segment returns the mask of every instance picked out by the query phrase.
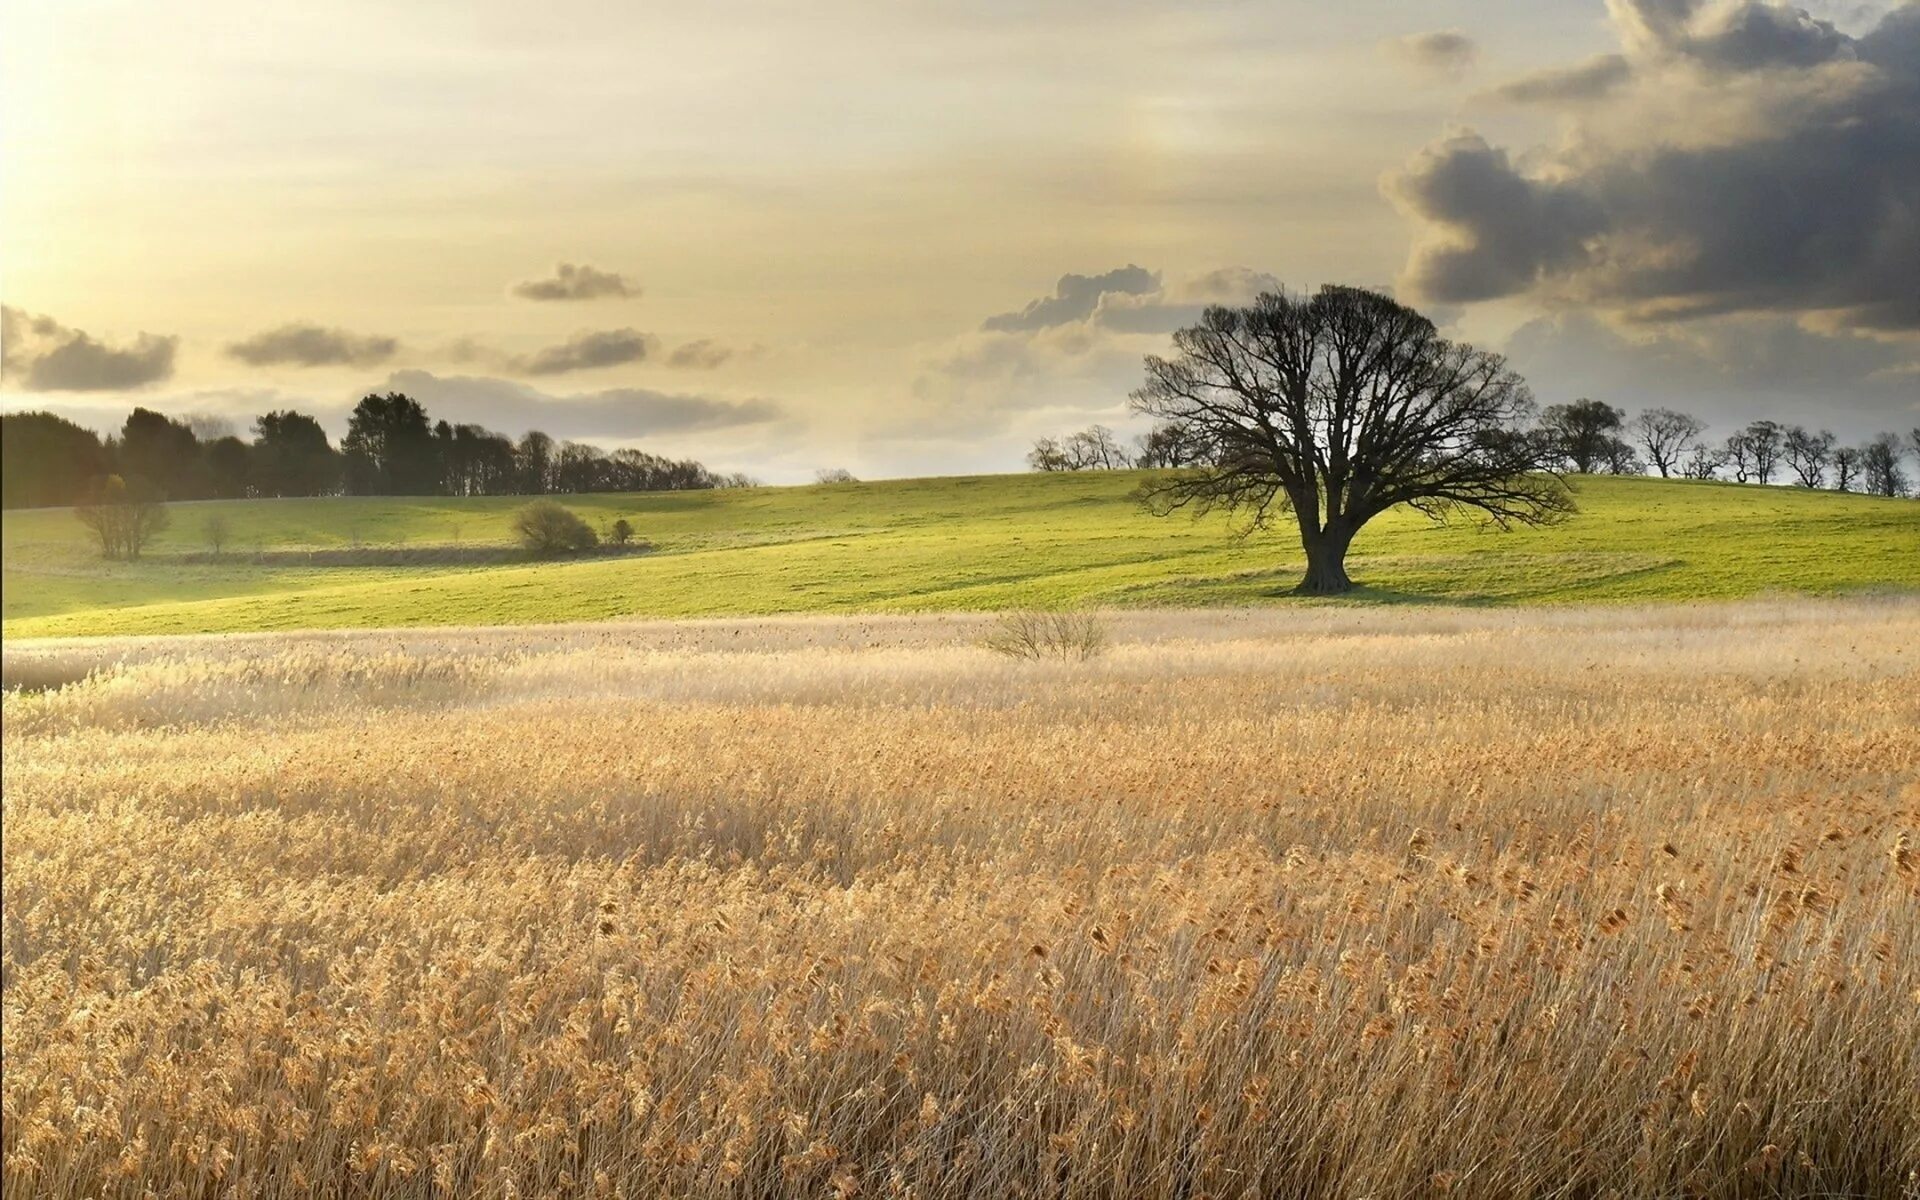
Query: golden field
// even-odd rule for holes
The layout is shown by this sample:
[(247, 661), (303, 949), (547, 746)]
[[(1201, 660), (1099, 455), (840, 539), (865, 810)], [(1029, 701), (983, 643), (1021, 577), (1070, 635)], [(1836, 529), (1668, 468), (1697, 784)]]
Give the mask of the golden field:
[(1920, 603), (1892, 598), (1605, 610), (1302, 609), (1113, 615), (1108, 653), (1090, 662), (1012, 662), (980, 648), (983, 618), (815, 619), (7, 646), (5, 708), (4, 1177), (12, 1196), (1421, 1197), (1901, 1196), (1920, 1188)]

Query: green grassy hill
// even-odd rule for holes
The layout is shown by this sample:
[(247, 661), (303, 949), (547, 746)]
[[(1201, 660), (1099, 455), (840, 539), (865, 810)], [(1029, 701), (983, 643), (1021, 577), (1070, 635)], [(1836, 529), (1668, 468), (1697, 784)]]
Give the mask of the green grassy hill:
[[(403, 547), (450, 558), (446, 547), (508, 546), (508, 520), (523, 499), (345, 498), (175, 504), (172, 526), (137, 565), (101, 563), (68, 510), (9, 511), (0, 520), (6, 637), (564, 621), (617, 617), (994, 608), (1075, 602), (1103, 605), (1294, 603), (1284, 595), (1302, 568), (1298, 543), (1284, 530), (1237, 541), (1224, 519), (1154, 518), (1129, 501), (1134, 472), (948, 478), (738, 491), (563, 498), (597, 526), (624, 515), (656, 550), (643, 556), (548, 563), (400, 562), (395, 554), (342, 555), (346, 564), (313, 565), (289, 550)], [(1489, 603), (1657, 600), (1920, 586), (1920, 503), (1781, 488), (1641, 479), (1578, 480), (1579, 514), (1556, 528), (1499, 533), (1464, 525), (1437, 527), (1412, 512), (1389, 513), (1362, 532), (1349, 563), (1363, 600)], [(217, 511), (232, 528), (225, 562), (184, 561), (205, 549), (205, 522)]]

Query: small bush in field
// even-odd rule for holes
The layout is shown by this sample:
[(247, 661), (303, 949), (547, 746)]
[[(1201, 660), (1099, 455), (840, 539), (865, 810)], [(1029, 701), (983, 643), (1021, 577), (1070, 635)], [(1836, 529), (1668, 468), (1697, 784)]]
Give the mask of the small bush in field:
[(1031, 660), (1052, 659), (1086, 661), (1098, 657), (1106, 649), (1108, 638), (1105, 624), (1097, 617), (1086, 613), (1021, 610), (1001, 614), (983, 644), (989, 649), (1008, 657)]
[(513, 531), (522, 545), (533, 554), (544, 557), (590, 549), (598, 545), (598, 536), (582, 518), (554, 501), (542, 499), (529, 504), (520, 510), (514, 518)]
[(608, 535), (608, 541), (612, 544), (618, 546), (626, 546), (631, 542), (634, 531), (630, 522), (624, 518), (619, 518), (613, 522)]
[(203, 523), (202, 533), (210, 552), (216, 557), (222, 556), (231, 539), (231, 526), (226, 516), (221, 513), (215, 513), (208, 516)]

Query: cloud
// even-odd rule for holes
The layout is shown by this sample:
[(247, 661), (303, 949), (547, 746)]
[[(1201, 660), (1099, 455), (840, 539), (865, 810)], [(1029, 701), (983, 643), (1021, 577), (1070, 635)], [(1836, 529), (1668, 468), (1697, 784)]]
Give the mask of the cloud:
[(630, 328), (616, 330), (579, 333), (566, 342), (546, 348), (513, 362), (518, 370), (531, 375), (549, 375), (614, 366), (644, 360), (654, 344), (654, 338)]
[[(198, 421), (204, 426), (223, 425), (243, 436), (255, 418), (271, 410), (291, 408), (314, 415), (335, 430), (335, 435), (344, 430), (348, 407), (333, 401), (317, 401), (305, 395), (285, 393), (273, 388), (240, 387), (172, 391), (142, 396), (138, 405), (190, 422)], [(118, 434), (134, 402), (123, 398), (100, 396), (72, 399), (0, 399), (0, 406), (10, 411), (45, 409), (105, 435)]]
[(1630, 62), (1623, 54), (1611, 53), (1599, 55), (1569, 67), (1547, 68), (1521, 76), (1494, 89), (1494, 95), (1510, 102), (1524, 104), (1551, 104), (1588, 102), (1602, 98), (1627, 81), (1631, 73)]
[(1263, 291), (1278, 291), (1283, 285), (1274, 275), (1244, 267), (1219, 268), (1178, 284), (1139, 294), (1109, 293), (1102, 298), (1091, 318), (1095, 324), (1106, 329), (1133, 334), (1165, 334), (1198, 322), (1207, 306), (1219, 304), (1246, 304)]
[(700, 339), (677, 346), (668, 357), (668, 365), (675, 368), (709, 370), (717, 368), (729, 360), (733, 355), (732, 349), (709, 339)]
[(1513, 167), (1506, 150), (1494, 147), (1477, 134), (1463, 131), (1425, 149), (1387, 187), (1397, 203), (1444, 233), (1418, 249), (1406, 273), (1415, 293), (1444, 302), (1485, 300), (1527, 290), (1541, 274), (1578, 265), (1586, 255), (1587, 241), (1603, 231), (1607, 217), (1602, 206), (1578, 191), (1526, 178)]
[(93, 391), (137, 389), (171, 378), (179, 338), (140, 333), (131, 345), (115, 347), (96, 340), (85, 332), (64, 326), (49, 316), (34, 314), (8, 306), (0, 306), (0, 373), (19, 382), (26, 391)]
[(1159, 274), (1132, 264), (1094, 276), (1067, 274), (1060, 278), (1052, 295), (1031, 301), (1022, 310), (990, 316), (981, 327), (987, 331), (1010, 332), (1032, 331), (1089, 319), (1106, 295), (1139, 295), (1160, 290)]
[(884, 436), (903, 436), (902, 431), (954, 435), (1004, 428), (1021, 414), (1053, 413), (1062, 421), (1123, 418), (1129, 391), (1139, 383), (1143, 353), (1164, 349), (1167, 333), (1198, 320), (1208, 304), (1246, 303), (1260, 292), (1279, 289), (1280, 281), (1270, 274), (1244, 267), (1221, 268), (1174, 284), (1164, 283), (1160, 273), (1132, 265), (1095, 276), (1064, 275), (1052, 296), (1029, 303), (1023, 311), (990, 318), (981, 328), (929, 349), (911, 388), (923, 407), (899, 417), (899, 429), (882, 431)]
[(880, 437), (974, 437), (1005, 429), (1022, 415), (1043, 412), (1061, 414), (1060, 421), (1084, 423), (1087, 414), (1110, 416), (1124, 413), (1128, 391), (1139, 383), (1142, 351), (1135, 343), (1087, 323), (1023, 333), (977, 331), (930, 350), (912, 384), (912, 397), (920, 403), (908, 410), (893, 412), (873, 432)]
[(511, 431), (538, 428), (559, 437), (623, 439), (744, 427), (772, 422), (784, 416), (782, 405), (765, 398), (733, 399), (629, 387), (557, 396), (513, 380), (481, 376), (438, 376), (425, 370), (396, 370), (378, 390), (402, 391), (423, 403), (435, 418)]
[[(1757, 2), (1702, 4), (1692, 0), (1612, 0), (1610, 6), (1628, 63), (1609, 104), (1579, 109), (1561, 142), (1514, 158), (1469, 130), (1430, 145), (1383, 186), (1420, 228), (1401, 282), (1418, 298), (1459, 302), (1523, 295), (1597, 308), (1627, 320), (1661, 321), (1730, 313), (1779, 313), (1824, 328), (1909, 336), (1920, 329), (1920, 90), (1920, 4), (1895, 8), (1859, 38), (1783, 4)], [(1536, 78), (1515, 81), (1522, 91), (1553, 92)]]
[(1022, 310), (989, 317), (980, 328), (986, 333), (1031, 334), (1086, 325), (1122, 333), (1145, 334), (1167, 333), (1198, 320), (1207, 304), (1248, 302), (1261, 291), (1280, 288), (1280, 281), (1271, 274), (1244, 267), (1221, 268), (1171, 286), (1164, 283), (1161, 274), (1132, 264), (1093, 276), (1071, 274), (1061, 277), (1053, 295), (1029, 302)]
[(637, 297), (642, 290), (618, 273), (600, 270), (588, 264), (557, 263), (554, 277), (544, 279), (523, 281), (512, 286), (512, 293), (524, 299), (539, 301), (579, 301), (606, 298)]
[(398, 341), (390, 337), (357, 334), (308, 323), (290, 323), (229, 345), (226, 351), (231, 357), (254, 366), (287, 365), (314, 367), (333, 365), (367, 366), (382, 362), (392, 357), (398, 349)]
[(1456, 29), (1417, 33), (1392, 40), (1386, 44), (1388, 50), (1402, 61), (1425, 73), (1451, 78), (1458, 78), (1471, 70), (1478, 56), (1478, 47), (1472, 38)]
[(1853, 40), (1828, 21), (1814, 17), (1802, 8), (1756, 0), (1728, 3), (1705, 3), (1701, 0), (1610, 0), (1609, 8), (1627, 46), (1644, 54), (1682, 56), (1710, 66), (1735, 71), (1747, 71), (1775, 66), (1808, 67), (1852, 55)]
[(1245, 303), (1264, 292), (1276, 292), (1282, 288), (1282, 281), (1274, 274), (1245, 267), (1226, 267), (1213, 270), (1186, 282), (1179, 290), (1185, 298), (1222, 303)]

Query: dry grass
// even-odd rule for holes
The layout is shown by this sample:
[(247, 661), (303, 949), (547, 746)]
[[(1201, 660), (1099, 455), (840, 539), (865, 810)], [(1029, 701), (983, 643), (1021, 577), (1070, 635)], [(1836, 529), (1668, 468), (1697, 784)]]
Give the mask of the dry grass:
[(1351, 610), (1115, 616), (1109, 652), (1095, 662), (1009, 662), (979, 647), (979, 621), (807, 621), (8, 648), (8, 679), (82, 682), (5, 698), (4, 1141), (7, 1196), (1376, 1196), (1899, 1196), (1920, 1160), (1920, 605), (1891, 601), (1511, 614)]

